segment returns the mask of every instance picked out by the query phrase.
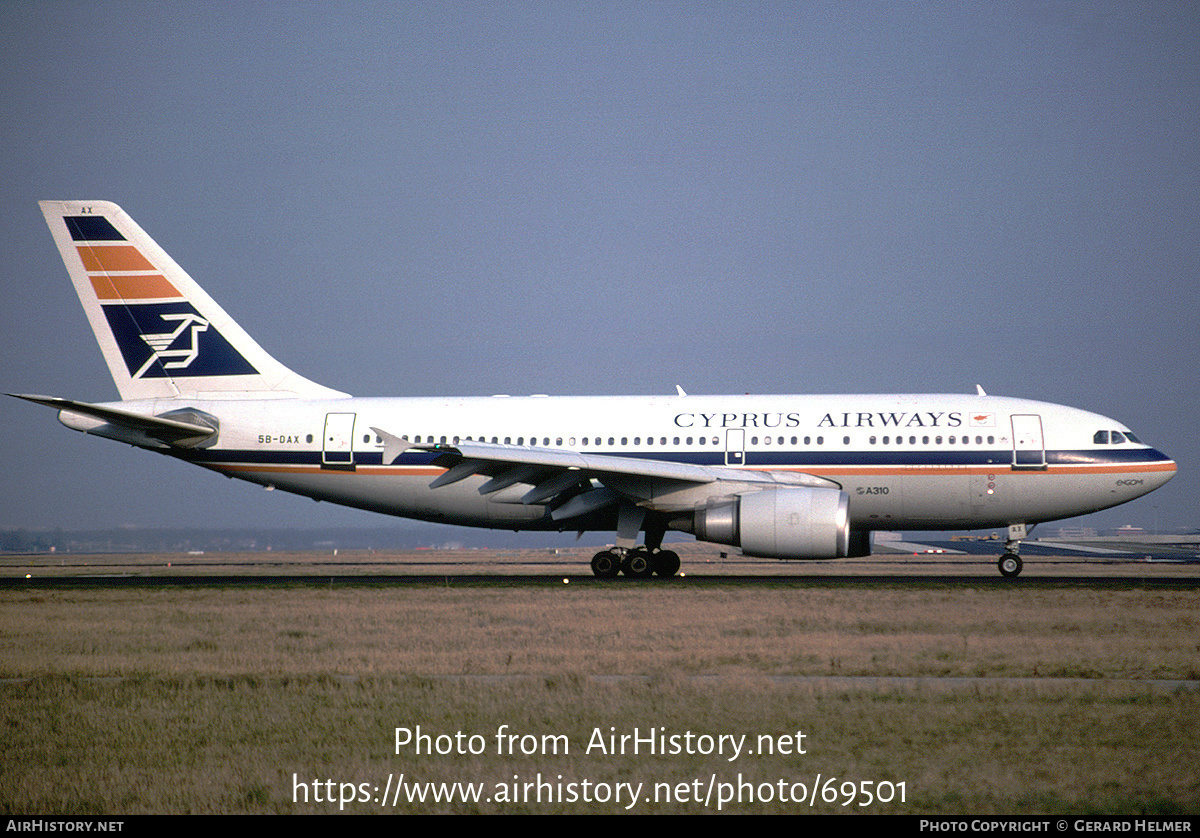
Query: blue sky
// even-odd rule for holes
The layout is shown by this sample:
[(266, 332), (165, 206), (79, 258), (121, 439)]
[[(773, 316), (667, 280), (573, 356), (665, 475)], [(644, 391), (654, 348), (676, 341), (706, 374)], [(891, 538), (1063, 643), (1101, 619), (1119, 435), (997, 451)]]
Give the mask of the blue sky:
[[(116, 200), (270, 351), (305, 376), (356, 395), (619, 394), (689, 392), (971, 392), (978, 382), (990, 392), (1069, 404), (1113, 416), (1180, 461), (1180, 474), (1165, 489), (1106, 516), (1103, 521), (1197, 525), (1196, 297), (1200, 249), (1200, 8), (1191, 3), (336, 3), (8, 2), (0, 5), (0, 188), (8, 210), (0, 231), (8, 258), (0, 317), (4, 389), (102, 401), (117, 396), (35, 202), (47, 198)], [(0, 526), (337, 526), (386, 520), (260, 489), (64, 429), (47, 410), (5, 398), (0, 415), (9, 445)]]

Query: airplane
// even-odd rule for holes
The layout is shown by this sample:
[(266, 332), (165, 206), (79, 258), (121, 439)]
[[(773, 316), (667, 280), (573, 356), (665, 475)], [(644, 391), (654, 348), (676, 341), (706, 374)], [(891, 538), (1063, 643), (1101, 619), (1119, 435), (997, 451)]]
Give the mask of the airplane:
[(987, 395), (979, 385), (971, 395), (687, 395), (595, 397), (360, 398), (303, 378), (270, 355), (116, 204), (101, 201), (44, 201), (39, 203), (120, 395), (120, 401), (95, 403), (30, 394), (8, 394), (56, 409), (62, 425), (146, 449), (262, 486), (384, 514), (450, 524), (518, 530), (615, 532), (615, 545), (594, 555), (590, 566), (597, 577), (671, 577), (680, 570), (679, 554), (662, 546), (669, 530), (738, 549), (744, 556), (816, 561), (869, 555), (872, 531), (1007, 528), (1008, 538), (996, 565), (1004, 577), (1017, 577), (1023, 569), (1018, 547), (1034, 525), (1116, 506), (1155, 490), (1173, 478), (1177, 464), (1111, 418), (1062, 405)]

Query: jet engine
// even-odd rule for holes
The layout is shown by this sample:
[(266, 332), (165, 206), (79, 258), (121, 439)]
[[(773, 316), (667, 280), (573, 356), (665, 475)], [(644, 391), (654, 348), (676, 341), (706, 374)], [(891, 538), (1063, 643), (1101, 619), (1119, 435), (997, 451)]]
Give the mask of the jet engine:
[(851, 533), (849, 518), (849, 495), (840, 489), (798, 487), (772, 489), (739, 495), (731, 499), (714, 501), (694, 512), (693, 531), (697, 539), (740, 547), (746, 556), (786, 559), (828, 559), (865, 554), (859, 542), (869, 541), (869, 533)]

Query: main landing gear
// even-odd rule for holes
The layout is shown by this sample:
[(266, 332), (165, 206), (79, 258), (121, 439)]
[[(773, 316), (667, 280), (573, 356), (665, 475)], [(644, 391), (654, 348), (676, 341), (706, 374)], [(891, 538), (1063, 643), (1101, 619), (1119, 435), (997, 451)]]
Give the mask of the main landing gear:
[(654, 575), (669, 577), (675, 575), (680, 567), (680, 558), (674, 551), (641, 547), (629, 549), (614, 547), (596, 554), (591, 561), (593, 573), (600, 578), (614, 578), (620, 573), (633, 578), (649, 578)]

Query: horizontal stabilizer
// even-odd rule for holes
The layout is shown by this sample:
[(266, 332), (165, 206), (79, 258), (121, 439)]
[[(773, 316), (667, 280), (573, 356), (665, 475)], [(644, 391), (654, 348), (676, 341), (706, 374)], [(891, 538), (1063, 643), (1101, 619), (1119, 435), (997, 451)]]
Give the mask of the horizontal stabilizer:
[(146, 415), (111, 407), (54, 397), (26, 394), (7, 394), (14, 397), (56, 409), (63, 413), (74, 414), (100, 420), (113, 425), (143, 433), (152, 438), (170, 444), (191, 447), (217, 433), (217, 427), (214, 419), (211, 424), (201, 424), (197, 411), (188, 411), (188, 419)]

